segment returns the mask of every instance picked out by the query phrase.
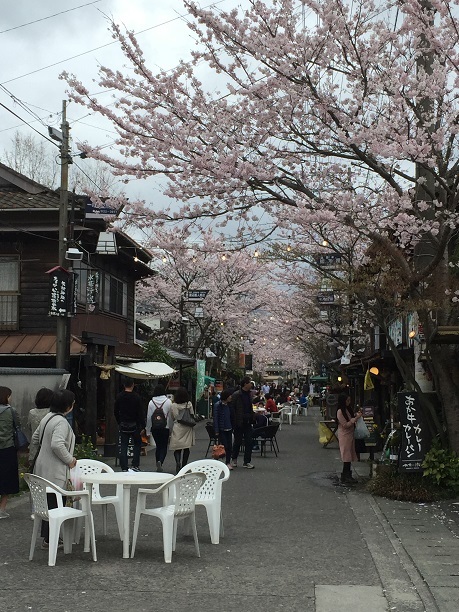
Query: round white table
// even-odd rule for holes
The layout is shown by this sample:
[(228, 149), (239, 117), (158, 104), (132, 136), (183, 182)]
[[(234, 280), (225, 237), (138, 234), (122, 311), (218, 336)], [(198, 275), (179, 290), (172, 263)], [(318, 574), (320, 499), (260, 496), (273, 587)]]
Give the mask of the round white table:
[[(174, 478), (173, 474), (161, 472), (115, 472), (111, 473), (103, 472), (105, 473), (81, 475), (82, 482), (86, 484), (92, 498), (92, 484), (123, 485), (123, 558), (129, 558), (130, 532), (130, 490), (132, 485), (140, 486), (143, 485), (161, 485)], [(163, 503), (167, 504), (167, 491), (163, 496)]]

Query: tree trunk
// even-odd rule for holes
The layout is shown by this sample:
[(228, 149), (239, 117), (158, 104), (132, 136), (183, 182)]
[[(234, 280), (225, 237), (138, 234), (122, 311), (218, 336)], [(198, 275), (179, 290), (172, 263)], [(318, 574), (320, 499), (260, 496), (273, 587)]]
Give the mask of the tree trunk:
[(432, 360), (431, 368), (436, 382), (436, 388), (437, 394), (440, 400), (443, 412), (443, 430), (447, 432), (450, 448), (459, 454), (459, 345), (440, 345), (436, 344), (429, 347)]

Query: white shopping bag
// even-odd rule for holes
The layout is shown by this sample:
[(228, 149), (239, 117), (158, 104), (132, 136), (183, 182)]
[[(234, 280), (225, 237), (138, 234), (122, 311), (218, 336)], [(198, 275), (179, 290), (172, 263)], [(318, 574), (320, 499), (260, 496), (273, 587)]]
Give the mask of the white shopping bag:
[(80, 468), (77, 463), (75, 467), (70, 469), (70, 479), (72, 483), (73, 487), (75, 491), (79, 491), (83, 490), (83, 484), (81, 478), (81, 472)]

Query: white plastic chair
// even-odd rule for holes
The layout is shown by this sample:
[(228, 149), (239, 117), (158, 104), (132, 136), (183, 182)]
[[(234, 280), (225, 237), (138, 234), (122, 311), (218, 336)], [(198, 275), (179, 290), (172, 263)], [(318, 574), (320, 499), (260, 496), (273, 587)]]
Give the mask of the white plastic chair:
[[(131, 558), (134, 557), (141, 514), (158, 517), (162, 521), (164, 558), (166, 563), (171, 563), (172, 553), (176, 547), (177, 523), (179, 519), (190, 518), (196, 553), (199, 558), (200, 553), (195, 520), (195, 501), (199, 490), (207, 478), (204, 473), (197, 472), (180, 476), (178, 475), (157, 489), (138, 489), (131, 553)], [(148, 495), (162, 493), (172, 487), (175, 489), (175, 498), (174, 502), (164, 506), (153, 508), (146, 508), (146, 499)]]
[[(84, 551), (89, 552), (91, 544), (93, 561), (97, 561), (93, 516), (90, 508), (89, 491), (78, 491), (77, 495), (81, 498), (82, 509), (64, 506), (62, 497), (75, 495), (75, 491), (67, 491), (47, 480), (36, 475), (26, 473), (24, 477), (30, 489), (34, 510), (34, 521), (29, 560), (32, 560), (40, 526), (43, 520), (49, 521), (49, 539), (48, 566), (55, 566), (60, 532), (62, 526), (65, 555), (71, 553), (74, 528), (74, 519), (85, 518), (85, 540)], [(48, 509), (47, 493), (54, 493), (57, 498), (58, 508)]]
[[(115, 495), (105, 496), (101, 496), (99, 484), (92, 484), (92, 498), (91, 502), (92, 506), (100, 506), (102, 510), (103, 534), (107, 535), (107, 509), (108, 505), (113, 505), (115, 511), (120, 538), (122, 541), (123, 527), (123, 485), (117, 485)], [(114, 471), (110, 466), (100, 461), (88, 459), (81, 459), (77, 461), (77, 466), (80, 470), (80, 473), (85, 475), (90, 474), (98, 474), (104, 472), (113, 473)], [(76, 539), (77, 543), (79, 540), (79, 533), (80, 529), (78, 529)], [(87, 490), (86, 486), (83, 482), (82, 489)]]
[(224, 535), (222, 514), (221, 509), (222, 486), (223, 482), (227, 481), (230, 475), (230, 471), (228, 467), (220, 461), (208, 459), (202, 459), (186, 465), (179, 471), (178, 475), (199, 472), (204, 473), (207, 477), (205, 482), (199, 491), (196, 500), (196, 504), (204, 506), (206, 510), (211, 540), (212, 544), (219, 544), (220, 535)]
[(284, 405), (279, 412), (280, 412), (281, 416), (281, 420), (283, 423), (285, 417), (288, 421), (291, 426), (293, 422), (294, 410), (294, 409), (292, 405)]

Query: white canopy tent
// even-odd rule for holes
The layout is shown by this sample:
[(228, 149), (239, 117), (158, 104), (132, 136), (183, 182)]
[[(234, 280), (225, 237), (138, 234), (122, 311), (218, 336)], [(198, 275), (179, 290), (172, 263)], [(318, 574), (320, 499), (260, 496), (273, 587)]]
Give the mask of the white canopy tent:
[(138, 362), (136, 363), (132, 363), (128, 365), (116, 365), (116, 371), (125, 376), (132, 378), (146, 380), (148, 379), (159, 378), (172, 375), (177, 370), (175, 370), (166, 364), (161, 362)]

